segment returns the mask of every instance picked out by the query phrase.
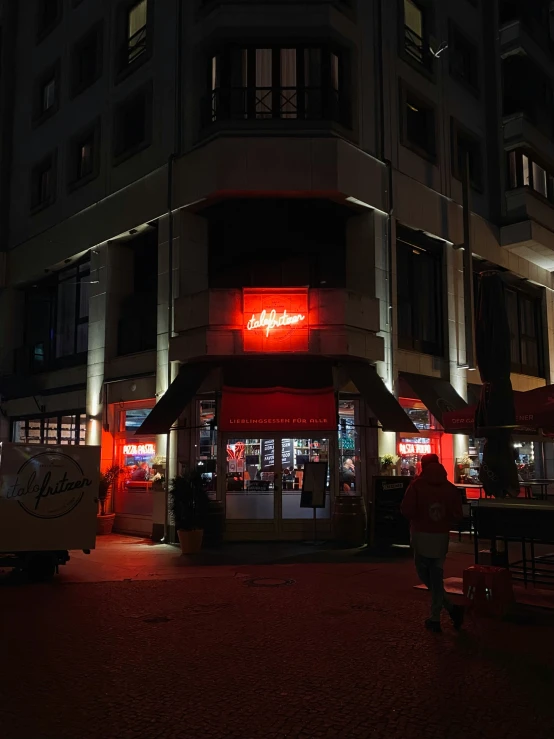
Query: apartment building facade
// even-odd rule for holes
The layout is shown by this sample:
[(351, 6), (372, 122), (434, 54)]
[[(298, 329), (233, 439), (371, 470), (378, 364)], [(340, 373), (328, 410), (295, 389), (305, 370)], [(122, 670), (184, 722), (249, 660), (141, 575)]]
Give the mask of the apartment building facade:
[[(476, 467), (479, 441), (443, 428), (442, 413), (471, 401), (479, 385), (471, 343), (474, 291), (480, 270), (495, 268), (503, 274), (512, 331), (513, 387), (521, 392), (551, 383), (554, 331), (552, 271), (554, 267), (554, 56), (551, 51), (549, 3), (469, 0), (251, 2), (158, 0), (32, 0), (32, 13), (7, 0), (0, 4), (1, 46), (0, 200), (3, 278), (0, 301), (4, 319), (0, 337), (2, 438), (31, 443), (101, 444), (103, 466), (116, 462), (123, 470), (112, 500), (118, 530), (160, 537), (167, 527), (166, 495), (160, 480), (200, 463), (212, 495), (224, 504), (228, 538), (304, 538), (313, 512), (300, 506), (303, 470), (307, 461), (328, 462), (327, 495), (319, 514), (322, 530), (328, 529), (334, 498), (339, 494), (368, 495), (385, 453), (394, 456), (398, 474), (414, 474), (422, 452), (437, 451), (452, 475), (467, 452)], [(547, 473), (551, 455), (547, 443), (516, 440), (521, 466)]]

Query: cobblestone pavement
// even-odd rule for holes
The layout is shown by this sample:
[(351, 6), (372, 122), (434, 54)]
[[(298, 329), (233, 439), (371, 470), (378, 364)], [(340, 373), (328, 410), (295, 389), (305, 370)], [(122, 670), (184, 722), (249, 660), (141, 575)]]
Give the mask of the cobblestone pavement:
[(458, 635), (445, 622), (443, 635), (430, 634), (421, 627), (427, 612), (427, 595), (411, 588), (388, 587), (381, 569), (346, 565), (299, 565), (251, 566), (246, 574), (232, 567), (222, 575), (165, 581), (77, 583), (0, 588), (0, 627), (3, 676), (0, 694), (0, 738), (5, 739), (378, 739), (552, 739), (554, 735), (554, 627), (549, 617), (541, 616), (526, 624), (470, 619), (466, 631)]

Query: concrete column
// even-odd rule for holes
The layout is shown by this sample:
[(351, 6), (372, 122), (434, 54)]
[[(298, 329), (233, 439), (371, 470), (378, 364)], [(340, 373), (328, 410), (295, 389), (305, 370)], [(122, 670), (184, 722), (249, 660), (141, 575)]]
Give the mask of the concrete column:
[[(389, 258), (389, 228), (393, 246), (396, 239), (396, 222), (384, 214), (374, 213), (374, 220), (375, 290), (375, 295), (379, 301), (380, 319), (380, 336), (384, 339), (385, 360), (377, 363), (377, 370), (389, 390), (394, 393), (398, 374), (396, 358), (397, 342), (396, 313), (396, 250), (392, 248), (392, 258)], [(396, 433), (379, 430), (378, 437), (379, 456), (386, 454), (396, 455)], [(391, 299), (391, 280), (392, 282), (392, 302)]]
[(180, 212), (180, 236), (176, 244), (179, 258), (179, 275), (178, 279), (179, 295), (191, 295), (208, 289), (208, 223), (207, 219), (192, 213), (185, 209)]
[(89, 318), (88, 353), (87, 358), (87, 379), (86, 402), (87, 422), (86, 441), (87, 445), (101, 445), (102, 440), (103, 398), (103, 390), (106, 354), (106, 330), (108, 283), (108, 261), (109, 241), (91, 250)]
[[(447, 301), (449, 380), (453, 387), (463, 399), (467, 400), (467, 392), (468, 374), (471, 375), (464, 366), (466, 362), (465, 317), (466, 313), (465, 308), (463, 274), (463, 253), (460, 249), (456, 249), (446, 244), (445, 249), (447, 277)], [(467, 454), (469, 447), (469, 436), (462, 434), (454, 434), (452, 442), (452, 475), (453, 474), (455, 460)], [(450, 476), (451, 470), (447, 468)]]

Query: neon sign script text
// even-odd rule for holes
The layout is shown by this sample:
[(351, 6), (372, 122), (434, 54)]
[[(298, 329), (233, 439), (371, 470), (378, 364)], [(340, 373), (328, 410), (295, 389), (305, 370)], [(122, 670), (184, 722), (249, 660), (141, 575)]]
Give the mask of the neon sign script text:
[(123, 450), (123, 454), (127, 456), (151, 456), (155, 455), (156, 449), (155, 444), (151, 443), (146, 443), (144, 444), (128, 444), (124, 445)]
[(431, 444), (417, 443), (399, 443), (399, 453), (402, 455), (423, 455), (431, 453)]
[(285, 326), (295, 326), (303, 322), (306, 317), (301, 314), (288, 314), (285, 309), (282, 314), (277, 315), (276, 310), (272, 309), (269, 313), (264, 309), (260, 314), (258, 319), (254, 313), (247, 324), (247, 330), (251, 331), (256, 329), (265, 328), (267, 337), (273, 329)]

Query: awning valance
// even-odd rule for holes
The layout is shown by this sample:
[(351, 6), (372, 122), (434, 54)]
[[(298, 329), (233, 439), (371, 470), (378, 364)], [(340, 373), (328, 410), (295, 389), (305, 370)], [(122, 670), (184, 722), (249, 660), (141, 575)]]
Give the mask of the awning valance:
[(343, 366), (360, 393), (385, 430), (390, 431), (410, 433), (417, 433), (417, 429), (397, 400), (387, 388), (374, 367), (366, 362), (347, 362)]
[[(527, 392), (514, 392), (514, 401), (516, 413), (517, 429), (535, 431), (539, 429), (544, 429), (548, 431), (554, 429), (554, 385), (546, 385)], [(468, 432), (474, 429), (476, 405), (471, 405), (463, 409), (444, 414), (444, 426), (450, 431)]]
[(178, 375), (145, 420), (141, 426), (134, 435), (150, 435), (167, 433), (175, 421), (189, 404), (196, 394), (212, 368), (210, 363), (193, 363), (182, 365)]
[(436, 419), (444, 426), (443, 419), (445, 413), (455, 411), (462, 410), (468, 407), (466, 402), (456, 391), (450, 383), (444, 379), (411, 373), (403, 372), (399, 372), (400, 378), (406, 382), (416, 395)]
[(248, 388), (224, 387), (218, 421), (218, 430), (225, 432), (265, 432), (269, 431), (312, 432), (330, 432), (337, 430), (337, 416), (335, 394), (332, 387), (319, 389), (297, 389), (277, 387), (271, 388)]

